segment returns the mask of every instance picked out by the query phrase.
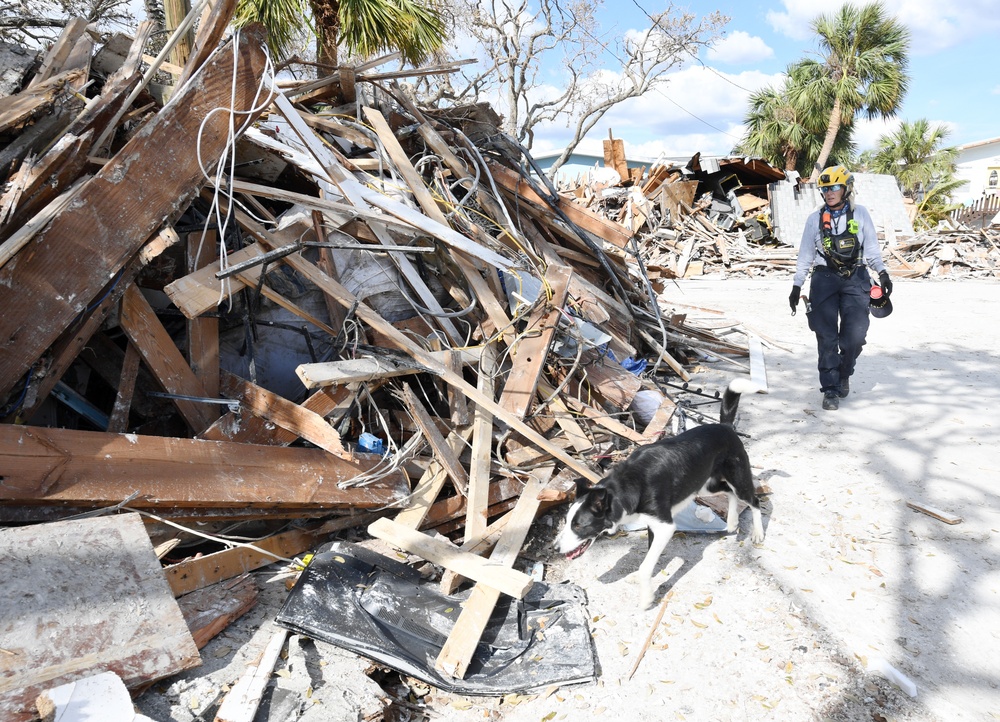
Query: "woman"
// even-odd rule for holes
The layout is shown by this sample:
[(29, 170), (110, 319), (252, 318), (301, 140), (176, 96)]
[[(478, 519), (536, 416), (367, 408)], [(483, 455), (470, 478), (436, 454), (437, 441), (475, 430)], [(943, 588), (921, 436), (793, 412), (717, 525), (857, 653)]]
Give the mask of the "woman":
[(817, 338), (820, 389), (824, 396), (822, 406), (826, 410), (839, 409), (839, 399), (847, 397), (856, 361), (865, 343), (870, 322), (869, 313), (870, 290), (873, 284), (866, 265), (877, 273), (885, 299), (891, 294), (892, 284), (881, 255), (874, 223), (867, 209), (852, 202), (853, 176), (843, 165), (827, 167), (820, 175), (818, 184), (825, 204), (807, 218), (798, 253), (797, 266), (789, 301), (793, 314), (798, 304), (802, 286), (808, 274), (813, 272), (810, 288), (808, 321)]

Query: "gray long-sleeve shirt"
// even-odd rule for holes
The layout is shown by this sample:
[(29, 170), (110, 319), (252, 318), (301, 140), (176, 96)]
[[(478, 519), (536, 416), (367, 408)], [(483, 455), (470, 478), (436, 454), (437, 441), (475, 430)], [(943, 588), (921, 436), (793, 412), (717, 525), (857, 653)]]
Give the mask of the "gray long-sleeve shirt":
[[(813, 212), (806, 220), (798, 252), (796, 270), (793, 285), (802, 286), (812, 268), (817, 265), (827, 265), (822, 252), (822, 238), (820, 230), (821, 208)], [(862, 261), (878, 274), (886, 269), (881, 253), (874, 223), (868, 210), (863, 205), (853, 205), (854, 218), (859, 227), (859, 237), (862, 244)], [(847, 213), (832, 219), (832, 227), (834, 234), (845, 231), (847, 220)]]

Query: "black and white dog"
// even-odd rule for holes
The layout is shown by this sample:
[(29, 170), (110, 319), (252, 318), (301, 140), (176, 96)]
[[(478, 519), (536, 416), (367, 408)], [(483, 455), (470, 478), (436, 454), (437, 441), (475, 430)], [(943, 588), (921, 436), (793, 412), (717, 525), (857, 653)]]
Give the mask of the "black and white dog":
[(696, 495), (727, 492), (729, 496), (727, 531), (732, 534), (738, 530), (738, 499), (750, 505), (753, 517), (752, 543), (762, 543), (764, 536), (760, 507), (756, 494), (748, 455), (733, 425), (741, 393), (757, 389), (748, 380), (737, 379), (730, 383), (723, 396), (720, 423), (703, 425), (640, 447), (614, 466), (600, 482), (591, 487), (584, 479), (577, 479), (577, 498), (568, 510), (565, 525), (555, 543), (559, 551), (571, 560), (581, 556), (601, 533), (613, 534), (623, 524), (637, 522), (648, 524), (649, 549), (637, 573), (640, 590), (640, 609), (647, 609), (653, 602), (652, 577), (659, 559), (675, 531), (674, 515), (686, 506)]

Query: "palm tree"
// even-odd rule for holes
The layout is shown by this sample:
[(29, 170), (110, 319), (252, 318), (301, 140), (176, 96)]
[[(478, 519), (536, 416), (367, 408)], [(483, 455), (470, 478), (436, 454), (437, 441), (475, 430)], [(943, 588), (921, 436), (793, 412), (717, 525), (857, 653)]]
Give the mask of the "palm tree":
[(938, 125), (932, 127), (927, 119), (919, 119), (911, 123), (904, 121), (894, 133), (879, 137), (876, 150), (869, 157), (867, 165), (873, 172), (894, 175), (906, 197), (915, 198), (933, 183), (954, 174), (958, 150), (953, 147), (941, 147), (950, 132), (946, 126)]
[(863, 154), (863, 164), (873, 172), (893, 175), (897, 180), (905, 197), (914, 201), (916, 210), (915, 225), (919, 228), (933, 227), (958, 205), (950, 203), (950, 195), (966, 181), (955, 178), (956, 162), (958, 151), (953, 147), (941, 147), (949, 132), (948, 128), (942, 125), (933, 126), (925, 119), (920, 119), (912, 123), (904, 121), (894, 133), (881, 136), (878, 141), (876, 150)]
[(239, 0), (235, 21), (238, 27), (251, 22), (261, 22), (268, 29), (272, 54), (281, 57), (287, 56), (292, 42), (303, 27), (314, 23), (317, 46), (317, 62), (334, 68), (338, 63), (338, 47), (342, 42), (350, 53), (365, 57), (388, 51), (399, 51), (404, 61), (417, 66), (443, 46), (446, 32), (445, 20), (440, 10), (431, 1), (411, 0)]
[[(787, 171), (808, 172), (821, 149), (820, 139), (824, 134), (832, 102), (822, 104), (807, 93), (813, 82), (812, 67), (798, 63), (789, 66), (781, 88), (769, 86), (752, 94), (744, 124), (748, 127), (745, 136), (733, 152), (763, 158)], [(852, 154), (851, 134), (853, 122), (840, 126), (834, 148), (835, 155), (846, 157)]]
[(813, 169), (810, 180), (814, 183), (830, 156), (841, 125), (848, 123), (860, 112), (869, 118), (893, 116), (900, 105), (910, 80), (907, 74), (909, 34), (905, 27), (894, 18), (888, 16), (882, 2), (874, 2), (860, 7), (847, 3), (835, 15), (822, 15), (813, 21), (812, 28), (818, 34), (824, 57), (822, 61), (808, 60), (803, 62), (816, 79), (808, 94), (816, 98), (833, 99), (823, 145)]

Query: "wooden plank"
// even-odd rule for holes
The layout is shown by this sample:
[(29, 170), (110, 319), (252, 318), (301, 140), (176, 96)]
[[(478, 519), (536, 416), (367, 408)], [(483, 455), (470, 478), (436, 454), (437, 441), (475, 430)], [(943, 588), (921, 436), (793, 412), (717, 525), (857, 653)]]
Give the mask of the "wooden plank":
[(163, 570), (174, 596), (179, 597), (285, 559), (294, 557), (316, 546), (320, 539), (319, 530), (293, 529), (258, 541), (251, 545), (239, 545), (232, 548), (169, 565)]
[(256, 663), (249, 665), (243, 674), (226, 695), (215, 716), (215, 722), (253, 722), (275, 665), (280, 657), (289, 631), (280, 627), (272, 636)]
[[(165, 286), (164, 291), (177, 308), (188, 318), (194, 318), (216, 307), (221, 297), (223, 282), (214, 276), (221, 268), (217, 261), (175, 280)], [(235, 265), (265, 253), (258, 244), (252, 244), (228, 255), (228, 265)], [(230, 286), (227, 292), (231, 295), (243, 289), (247, 285), (238, 276), (228, 279)], [(248, 269), (247, 275), (253, 278), (259, 278), (260, 270), (258, 266), (255, 270)]]
[(763, 346), (762, 339), (754, 334), (749, 334), (748, 345), (750, 361), (750, 379), (756, 388), (757, 393), (767, 393), (768, 388)]
[(627, 370), (617, 361), (605, 356), (598, 356), (594, 350), (583, 353), (583, 374), (590, 386), (604, 402), (606, 406), (622, 411), (626, 410), (631, 404), (636, 394), (642, 386), (642, 382), (640, 378)]
[(340, 458), (349, 460), (353, 458), (351, 453), (344, 448), (340, 435), (323, 417), (268, 390), (223, 370), (221, 377), (221, 389), (226, 398), (235, 398), (255, 415), (280, 427)]
[[(399, 349), (410, 354), (446, 382), (462, 391), (473, 401), (488, 408), (495, 416), (513, 428), (534, 444), (551, 452), (553, 456), (569, 466), (582, 476), (596, 482), (602, 477), (593, 470), (551, 443), (517, 416), (508, 412), (467, 382), (463, 376), (456, 374), (367, 306), (359, 303), (355, 310), (357, 317), (378, 332)], [(357, 299), (344, 287), (306, 259), (293, 255), (284, 261), (347, 308), (353, 308)], [(236, 214), (240, 224), (266, 246), (273, 242), (268, 232), (244, 213), (237, 210)]]
[[(296, 373), (307, 389), (384, 379), (420, 373), (426, 373), (429, 369), (412, 358), (405, 356), (394, 350), (386, 349), (382, 354), (376, 346), (359, 350), (359, 356), (351, 359), (317, 363), (300, 364), (296, 369)], [(463, 366), (478, 362), (480, 350), (476, 348), (457, 349)], [(447, 362), (451, 352), (447, 351), (428, 352), (442, 363)]]
[[(409, 504), (394, 517), (395, 521), (414, 529), (420, 528), (443, 487), (449, 472), (436, 456), (430, 463), (411, 493)], [(472, 433), (472, 426), (449, 433), (446, 443), (457, 458), (460, 454)]]
[(133, 280), (150, 261), (179, 239), (170, 227), (165, 227), (150, 240), (119, 274), (108, 283), (101, 296), (101, 301), (87, 310), (82, 317), (72, 326), (72, 330), (63, 335), (51, 349), (51, 361), (48, 371), (38, 384), (34, 401), (28, 403), (17, 413), (21, 420), (31, 419), (35, 412), (48, 397), (48, 395), (113, 311), (118, 310), (120, 299)]
[[(493, 417), (488, 408), (476, 405), (473, 427), (473, 442), (470, 463), (468, 500), (466, 516), (465, 540), (468, 541), (482, 534), (486, 527), (493, 438)], [(477, 388), (486, 398), (494, 398), (495, 392), (494, 375), (497, 369), (497, 354), (494, 345), (486, 345), (483, 349), (477, 381)]]
[(543, 371), (547, 356), (566, 302), (569, 283), (574, 273), (569, 267), (550, 265), (545, 274), (545, 281), (551, 295), (547, 302), (536, 307), (528, 320), (520, 341), (512, 348), (512, 367), (505, 384), (498, 403), (500, 407), (522, 419), (526, 415), (534, 401), (539, 377)]
[[(140, 352), (145, 363), (168, 393), (203, 398), (207, 397), (207, 393), (175, 345), (150, 305), (138, 288), (131, 284), (123, 296), (120, 319), (121, 328)], [(173, 400), (181, 414), (195, 433), (207, 428), (216, 417), (206, 408), (206, 404), (178, 398)]]
[[(644, 439), (640, 433), (618, 421), (604, 412), (598, 410), (571, 397), (564, 397), (564, 401), (570, 409), (584, 416), (613, 433), (638, 443), (644, 443)], [(547, 396), (551, 395), (556, 389), (549, 384), (540, 380), (539, 389)]]
[(37, 87), (57, 74), (67, 70), (65, 66), (78, 40), (83, 36), (87, 29), (87, 21), (79, 17), (71, 17), (66, 23), (58, 39), (48, 50), (42, 62), (41, 66), (26, 87), (30, 89)]
[[(420, 528), (426, 530), (439, 527), (450, 522), (455, 522), (457, 528), (467, 514), (467, 498), (457, 495), (436, 502), (431, 508)], [(489, 485), (487, 504), (488, 509), (502, 502), (520, 494), (524, 485), (511, 475), (498, 476), (497, 481), (491, 481)]]
[(954, 525), (962, 522), (963, 518), (940, 509), (917, 502), (907, 501), (907, 506), (910, 508), (933, 517), (948, 524)]
[[(577, 226), (620, 248), (625, 248), (630, 241), (632, 234), (628, 228), (570, 201), (560, 197), (555, 205)], [(519, 174), (493, 161), (486, 161), (492, 177), (502, 189), (539, 208), (551, 212), (548, 202), (540, 196), (523, 180)]]
[(421, 402), (413, 392), (409, 385), (404, 383), (402, 390), (402, 400), (413, 419), (434, 451), (437, 460), (446, 470), (456, 490), (463, 496), (467, 496), (468, 486), (468, 476), (458, 457), (449, 446)]
[[(553, 412), (553, 417), (577, 452), (584, 452), (593, 448), (593, 443), (575, 419), (574, 415), (562, 400), (557, 396), (548, 402)], [(540, 397), (547, 398), (541, 394)]]
[[(257, 98), (259, 71), (264, 66), (263, 36), (251, 26), (239, 34), (239, 47), (228, 46), (210, 60), (195, 79), (75, 194), (74, 201), (31, 241), (31, 252), (0, 268), (0, 306), (6, 310), (0, 320), (0, 396), (7, 394), (58, 336), (91, 304), (105, 284), (121, 269), (150, 235), (163, 224), (163, 219), (185, 208), (203, 181), (196, 145), (205, 164), (213, 167), (229, 141), (230, 115), (213, 112), (216, 108), (234, 106), (236, 111), (249, 110)], [(249, 124), (259, 113), (259, 109), (240, 119)], [(233, 78), (234, 52), (240, 57)]]
[[(219, 319), (215, 317), (200, 317), (187, 320), (187, 337), (188, 357), (192, 370), (201, 383), (208, 397), (217, 397), (219, 393)], [(214, 264), (218, 256), (216, 231), (210, 230), (203, 234), (197, 232), (187, 234), (187, 245), (188, 271), (194, 271)], [(220, 415), (221, 407), (216, 407), (208, 411), (213, 420)]]
[(134, 344), (128, 343), (126, 349), (117, 392), (107, 430), (112, 433), (122, 433), (127, 430), (129, 413), (131, 407), (134, 390), (139, 368), (140, 354)]
[(0, 487), (0, 502), (94, 506), (110, 506), (139, 493), (129, 505), (136, 508), (207, 507), (223, 509), (275, 509), (372, 508), (394, 503), (409, 493), (403, 472), (392, 472), (367, 486), (342, 489), (340, 485), (380, 463), (378, 455), (356, 454), (354, 462), (347, 462), (319, 449), (246, 445), (233, 443), (0, 424), (0, 466), (4, 471), (4, 482)]
[(499, 566), (489, 560), (460, 550), (452, 544), (424, 534), (386, 518), (382, 518), (368, 526), (368, 531), (371, 535), (406, 551), (477, 581), (484, 582), (500, 592), (519, 599), (529, 590), (533, 583), (532, 578), (528, 575), (510, 568)]
[[(466, 671), (499, 597), (500, 591), (489, 582), (479, 581), (464, 604), (461, 613), (435, 662), (435, 669), (450, 677), (459, 679), (464, 678)], [(548, 466), (538, 469), (532, 474), (513, 511), (511, 519), (490, 556), (490, 563), (512, 568), (524, 543), (540, 502), (538, 497), (555, 468)]]
[(7, 722), (25, 722), (35, 718), (34, 702), (41, 691), (104, 671), (115, 671), (131, 689), (200, 665), (199, 653), (162, 573), (148, 535), (138, 514), (124, 514), (5, 529), (0, 536), (0, 576), (4, 581), (4, 593), (0, 595), (0, 635), (3, 651), (0, 655), (0, 717)]
[[(296, 433), (270, 423), (261, 417), (253, 414), (241, 407), (239, 411), (227, 413), (195, 438), (210, 440), (224, 440), (250, 444), (287, 446), (300, 438)], [(329, 416), (341, 403), (352, 400), (358, 391), (356, 385), (318, 390), (299, 406), (323, 417)]]
[(245, 575), (237, 579), (217, 584), (185, 595), (178, 599), (178, 604), (198, 649), (202, 649), (205, 645), (233, 622), (255, 606), (258, 596), (258, 591), (252, 577)]

